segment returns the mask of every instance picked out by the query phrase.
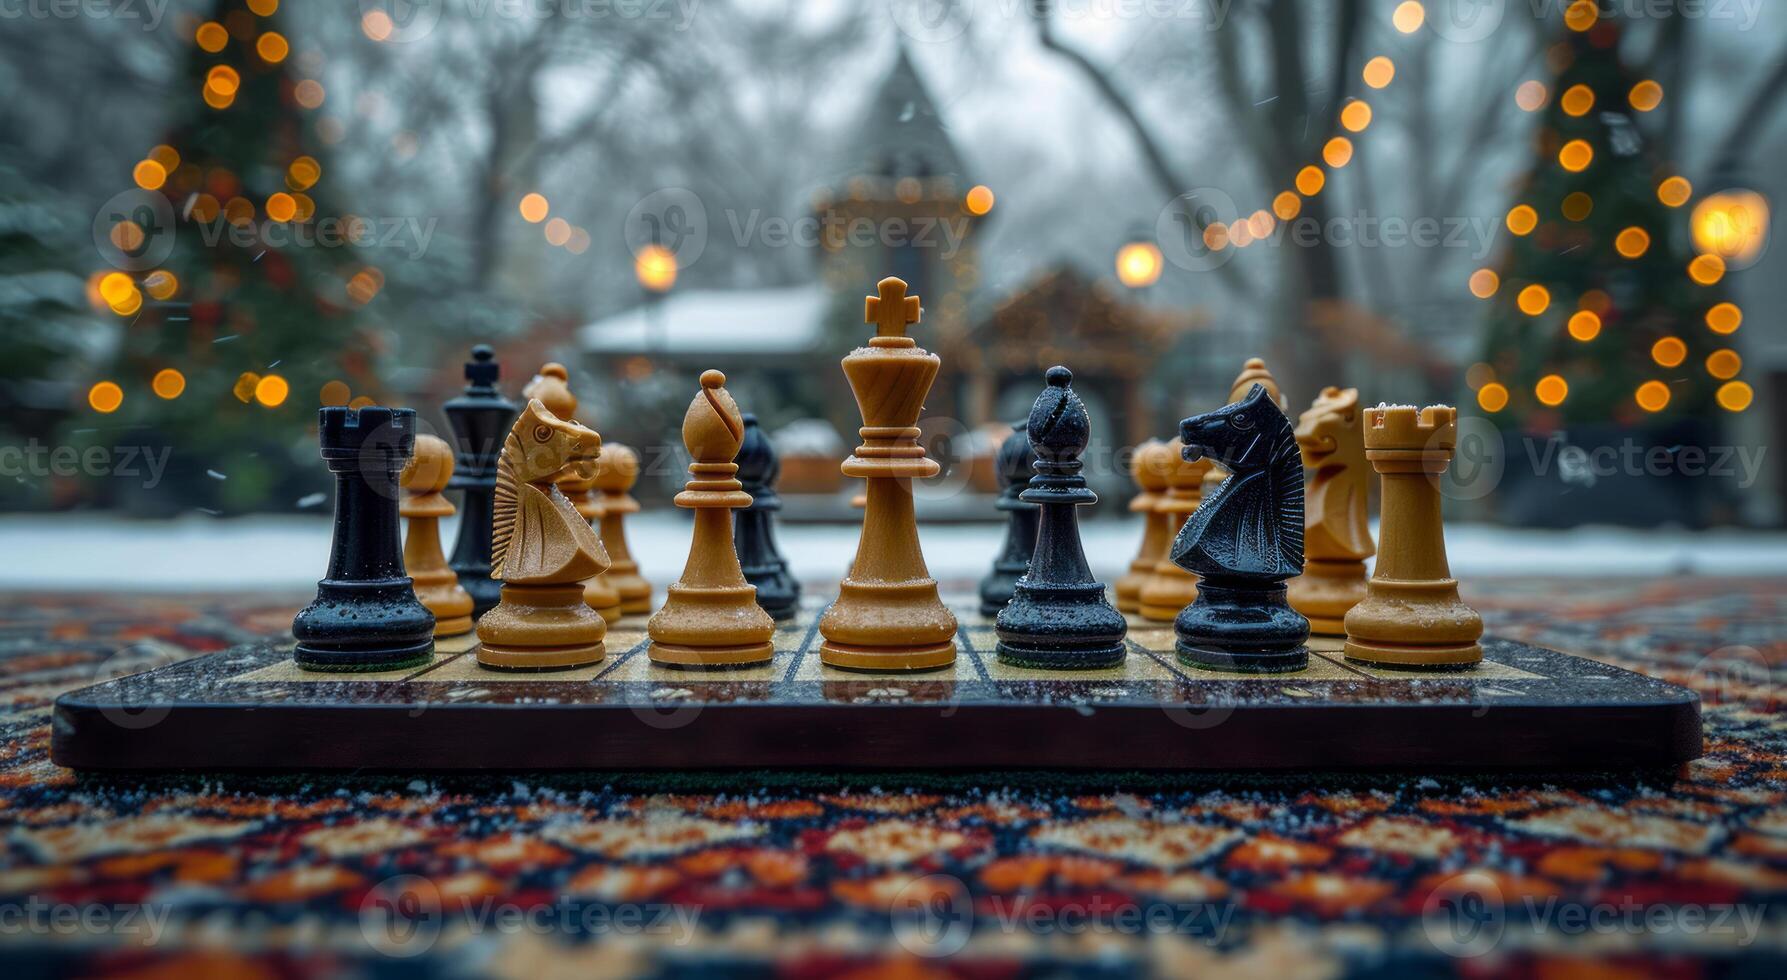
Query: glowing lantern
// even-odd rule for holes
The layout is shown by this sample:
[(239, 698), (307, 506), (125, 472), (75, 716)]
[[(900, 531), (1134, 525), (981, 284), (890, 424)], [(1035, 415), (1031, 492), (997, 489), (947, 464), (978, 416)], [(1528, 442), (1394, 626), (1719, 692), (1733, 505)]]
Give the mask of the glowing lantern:
[(658, 293), (666, 292), (674, 285), (678, 272), (676, 256), (668, 249), (658, 244), (648, 244), (638, 251), (635, 261), (636, 280), (647, 290)]

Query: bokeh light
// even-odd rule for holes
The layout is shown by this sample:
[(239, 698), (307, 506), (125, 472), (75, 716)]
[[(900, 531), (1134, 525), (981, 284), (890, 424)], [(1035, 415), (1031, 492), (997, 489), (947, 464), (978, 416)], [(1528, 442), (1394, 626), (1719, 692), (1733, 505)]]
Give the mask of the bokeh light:
[(1661, 102), (1664, 96), (1664, 92), (1662, 86), (1654, 80), (1645, 79), (1635, 84), (1629, 92), (1629, 102), (1634, 109), (1640, 112), (1648, 112), (1654, 110)]
[(1560, 374), (1548, 374), (1538, 380), (1535, 386), (1535, 397), (1543, 404), (1550, 407), (1555, 407), (1562, 404), (1568, 396), (1569, 388), (1567, 381)]
[(1506, 227), (1515, 235), (1523, 236), (1532, 232), (1537, 224), (1537, 214), (1534, 208), (1528, 205), (1522, 204), (1511, 209), (1506, 218)]
[(1575, 139), (1566, 143), (1559, 151), (1558, 158), (1560, 165), (1570, 172), (1581, 172), (1592, 164), (1594, 157), (1594, 150), (1586, 140)]
[(1152, 285), (1159, 279), (1163, 268), (1162, 252), (1155, 243), (1147, 241), (1133, 241), (1125, 244), (1117, 250), (1115, 262), (1115, 270), (1120, 282), (1131, 288), (1140, 288)]
[(1717, 334), (1728, 335), (1734, 333), (1741, 325), (1743, 317), (1741, 308), (1732, 302), (1721, 302), (1710, 308), (1705, 315), (1705, 321), (1708, 328)]
[(1494, 413), (1503, 410), (1507, 405), (1510, 399), (1509, 391), (1504, 385), (1498, 382), (1489, 382), (1477, 390), (1477, 401), (1480, 408), (1487, 412)]
[(1687, 353), (1686, 345), (1679, 337), (1667, 336), (1656, 341), (1651, 348), (1651, 355), (1654, 362), (1660, 366), (1668, 368), (1679, 367), (1685, 360)]
[(109, 414), (116, 411), (121, 406), (123, 399), (123, 391), (117, 383), (107, 380), (93, 384), (88, 393), (88, 403), (93, 410), (102, 414)]
[(1593, 311), (1581, 310), (1572, 315), (1567, 325), (1568, 334), (1574, 339), (1581, 342), (1589, 342), (1596, 338), (1601, 331), (1602, 323), (1600, 316)]
[(171, 400), (179, 397), (184, 391), (186, 387), (186, 379), (182, 372), (173, 368), (164, 368), (155, 374), (151, 383), (152, 390), (159, 397), (165, 400)]
[(1499, 276), (1493, 269), (1481, 268), (1472, 273), (1469, 279), (1469, 288), (1472, 294), (1480, 299), (1487, 299), (1495, 295), (1499, 288), (1500, 282)]
[(1643, 256), (1648, 250), (1651, 243), (1651, 237), (1645, 229), (1634, 226), (1622, 229), (1615, 238), (1615, 249), (1623, 258), (1634, 259)]
[(254, 387), (254, 399), (265, 407), (276, 408), (283, 404), (289, 395), (289, 384), (284, 378), (276, 374), (269, 374), (260, 378)]
[(1303, 168), (1299, 171), (1295, 179), (1296, 190), (1305, 197), (1311, 197), (1319, 194), (1325, 185), (1325, 175), (1319, 167), (1311, 165)]
[(1720, 407), (1730, 412), (1742, 412), (1750, 406), (1753, 400), (1753, 391), (1750, 385), (1741, 381), (1731, 381), (1721, 386), (1716, 393), (1716, 400)]
[(1530, 316), (1537, 316), (1548, 310), (1551, 300), (1550, 293), (1544, 286), (1535, 284), (1523, 288), (1517, 297), (1517, 305), (1522, 312)]
[(967, 192), (964, 198), (964, 207), (971, 215), (982, 216), (987, 214), (993, 209), (995, 202), (995, 194), (985, 185), (976, 185)]
[(1393, 26), (1400, 32), (1404, 34), (1411, 34), (1420, 29), (1425, 19), (1425, 8), (1418, 0), (1406, 0), (1395, 8), (1392, 17)]
[(1382, 89), (1389, 85), (1395, 76), (1395, 64), (1388, 56), (1379, 55), (1372, 58), (1367, 62), (1362, 71), (1362, 79), (1368, 87), (1375, 89)]
[(1660, 183), (1657, 192), (1658, 199), (1664, 204), (1672, 208), (1679, 208), (1691, 198), (1692, 192), (1692, 185), (1688, 180), (1680, 176), (1671, 176)]
[(678, 269), (676, 257), (669, 249), (657, 244), (648, 244), (639, 250), (635, 258), (635, 276), (640, 285), (652, 292), (664, 292), (673, 287), (677, 277)]
[(549, 212), (549, 202), (543, 195), (536, 192), (530, 192), (522, 197), (518, 205), (519, 211), (524, 220), (530, 223), (539, 223), (545, 220)]
[(1705, 360), (1705, 367), (1709, 375), (1720, 380), (1730, 380), (1742, 371), (1742, 358), (1735, 350), (1724, 348), (1712, 352)]
[(1634, 400), (1642, 410), (1653, 413), (1661, 411), (1668, 406), (1672, 393), (1667, 385), (1657, 380), (1648, 380), (1639, 385), (1634, 394)]

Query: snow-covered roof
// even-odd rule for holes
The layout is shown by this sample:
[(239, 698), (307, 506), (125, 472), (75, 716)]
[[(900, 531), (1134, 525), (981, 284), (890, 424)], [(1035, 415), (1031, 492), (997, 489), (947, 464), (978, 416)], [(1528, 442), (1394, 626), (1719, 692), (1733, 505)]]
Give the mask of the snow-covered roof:
[(659, 353), (717, 353), (778, 354), (802, 352), (814, 348), (819, 342), (828, 295), (818, 283), (780, 288), (711, 290), (674, 290), (663, 298), (590, 323), (578, 329), (578, 343), (585, 352), (606, 354)]

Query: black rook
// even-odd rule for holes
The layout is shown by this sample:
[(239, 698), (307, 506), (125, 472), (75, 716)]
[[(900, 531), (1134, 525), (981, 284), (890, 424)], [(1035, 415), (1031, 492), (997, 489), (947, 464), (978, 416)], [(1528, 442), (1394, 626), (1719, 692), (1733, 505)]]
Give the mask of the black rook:
[(323, 407), (319, 413), (320, 453), (337, 480), (331, 553), (326, 577), (319, 582), (316, 598), (292, 621), (297, 665), (312, 670), (349, 671), (389, 670), (428, 662), (433, 650), (434, 617), (417, 599), (401, 558), (398, 475), (415, 450), (415, 411), (410, 409)]

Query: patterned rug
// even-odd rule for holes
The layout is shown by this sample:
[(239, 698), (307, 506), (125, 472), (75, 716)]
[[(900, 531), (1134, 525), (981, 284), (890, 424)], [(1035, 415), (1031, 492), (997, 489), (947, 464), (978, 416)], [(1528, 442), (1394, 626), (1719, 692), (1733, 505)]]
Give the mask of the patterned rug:
[(1706, 702), (1706, 757), (1679, 772), (1523, 779), (1404, 776), (1160, 777), (1031, 773), (944, 779), (914, 775), (539, 776), (437, 779), (209, 776), (143, 780), (79, 777), (48, 762), (49, 705), (61, 690), (284, 631), (303, 597), (9, 596), (0, 615), (0, 817), (8, 829), (0, 874), (0, 959), (10, 976), (64, 974), (168, 977), (457, 974), (523, 977), (739, 973), (872, 976), (1185, 975), (1206, 971), (1273, 977), (1434, 974), (1779, 975), (1787, 943), (1787, 720), (1781, 713), (1787, 655), (1787, 580), (1596, 582), (1523, 579), (1474, 583), (1466, 592), (1495, 633), (1600, 659), (1695, 688)]

